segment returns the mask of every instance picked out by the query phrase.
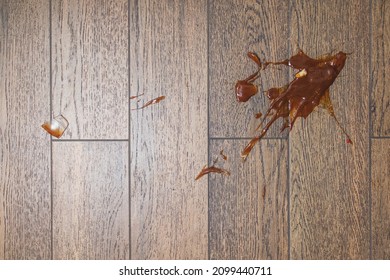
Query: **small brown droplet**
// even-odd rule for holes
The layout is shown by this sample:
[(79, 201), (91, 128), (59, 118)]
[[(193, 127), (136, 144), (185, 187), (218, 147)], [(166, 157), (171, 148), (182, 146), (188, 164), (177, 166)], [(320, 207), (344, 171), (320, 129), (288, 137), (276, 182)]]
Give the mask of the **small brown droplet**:
[(225, 159), (225, 162), (228, 158), (224, 153), (223, 149), (222, 151), (221, 149), (220, 154), (224, 161)]
[(260, 112), (255, 114), (255, 118), (258, 119), (262, 117), (262, 113)]

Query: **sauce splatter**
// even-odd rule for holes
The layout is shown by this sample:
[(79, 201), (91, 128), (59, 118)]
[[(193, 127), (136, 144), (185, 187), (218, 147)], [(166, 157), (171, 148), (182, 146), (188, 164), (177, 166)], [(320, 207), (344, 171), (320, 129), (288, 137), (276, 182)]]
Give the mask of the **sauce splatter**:
[(224, 153), (223, 149), (222, 151), (221, 149), (220, 154), (222, 158), (222, 159), (226, 161), (228, 158)]
[[(281, 132), (287, 128), (292, 129), (295, 122), (298, 117), (307, 118), (314, 108), (319, 106), (327, 110), (347, 137), (347, 143), (353, 144), (345, 129), (340, 124), (335, 115), (329, 93), (329, 88), (333, 83), (345, 65), (347, 54), (343, 52), (339, 52), (334, 55), (328, 55), (322, 58), (314, 59), (305, 54), (301, 49), (297, 54), (288, 59), (278, 62), (269, 62), (259, 63), (255, 61), (258, 65), (263, 65), (262, 70), (266, 69), (268, 65), (285, 65), (297, 70), (294, 79), (289, 84), (279, 88), (272, 88), (266, 91), (266, 96), (270, 101), (270, 105), (257, 129), (261, 129), (260, 134), (252, 139), (242, 151), (241, 156), (245, 160), (254, 146), (260, 139), (264, 137), (271, 125), (279, 118), (283, 118), (284, 122), (281, 128)], [(252, 84), (259, 76), (259, 70), (244, 81)], [(249, 95), (251, 90), (241, 87), (245, 94)], [(263, 126), (263, 124), (267, 118), (271, 119)], [(237, 85), (236, 87), (236, 96), (237, 94)]]
[(230, 174), (230, 172), (228, 170), (216, 167), (213, 165), (209, 167), (204, 166), (200, 172), (196, 177), (195, 180), (197, 180), (204, 176), (205, 175), (211, 173), (217, 173), (229, 176)]
[[(211, 173), (216, 173), (225, 175), (229, 176), (230, 174), (230, 172), (228, 170), (221, 168), (215, 166), (215, 165), (218, 161), (218, 158), (216, 158), (211, 166), (208, 167), (205, 165), (200, 172), (196, 177), (195, 180), (197, 180), (204, 176), (205, 175)], [(227, 160), (227, 156), (223, 153), (223, 150), (220, 151), (220, 155), (225, 161)]]
[(236, 84), (235, 86), (236, 98), (238, 102), (244, 102), (248, 101), (251, 97), (258, 93), (258, 89), (256, 85), (253, 84), (254, 81), (259, 78), (259, 74), (262, 66), (261, 62), (259, 58), (255, 53), (250, 52), (246, 55), (256, 63), (258, 67), (257, 71), (252, 74), (244, 80), (239, 80)]
[[(144, 95), (144, 93), (141, 94), (132, 96), (130, 96), (130, 99), (134, 99)], [(138, 101), (139, 101), (139, 100), (138, 99)]]
[(138, 108), (130, 109), (133, 110), (139, 110), (149, 106), (153, 104), (156, 104), (160, 102), (165, 99), (165, 96), (160, 96), (147, 102), (142, 106)]

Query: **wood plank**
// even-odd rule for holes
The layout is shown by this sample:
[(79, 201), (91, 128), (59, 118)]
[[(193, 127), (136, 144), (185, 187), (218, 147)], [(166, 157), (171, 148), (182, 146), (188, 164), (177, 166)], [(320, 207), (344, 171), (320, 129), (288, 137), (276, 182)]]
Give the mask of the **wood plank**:
[(390, 72), (389, 74), (390, 64), (390, 39), (390, 1), (386, 0), (376, 0), (372, 2), (372, 49), (371, 53), (372, 59), (372, 102), (371, 106), (372, 126), (372, 136), (390, 136), (390, 90), (388, 86), (386, 86), (390, 78)]
[(39, 126), (50, 117), (50, 93), (49, 8), (48, 1), (8, 1), (0, 1), (0, 176), (0, 259), (49, 259), (51, 255), (50, 238), (51, 234), (50, 217), (50, 138)]
[(139, 1), (130, 0), (130, 43), (131, 95), (143, 94), (141, 103), (132, 100), (132, 107), (140, 106), (144, 102), (162, 95), (167, 97), (161, 103), (136, 111), (131, 111), (131, 236), (132, 259), (207, 259), (207, 182), (194, 182), (195, 174), (207, 161), (207, 12), (206, 1), (158, 0)]
[(210, 162), (217, 157), (222, 149), (228, 157), (227, 161), (220, 160), (216, 165), (223, 167), (231, 171), (231, 176), (223, 176), (219, 174), (209, 175), (210, 201), (209, 205), (210, 225), (210, 259), (288, 259), (288, 206), (287, 161), (288, 146), (286, 140), (262, 140), (253, 150), (246, 162), (241, 162), (240, 151), (248, 142), (244, 140), (213, 140), (210, 144)]
[(128, 146), (126, 142), (53, 142), (53, 259), (129, 259), (129, 212), (128, 173)]
[(127, 0), (116, 1), (102, 0), (97, 2), (93, 0), (65, 0), (65, 1), (52, 1), (52, 38), (53, 60), (53, 108), (55, 114), (61, 113), (69, 120), (70, 126), (62, 138), (67, 139), (128, 139), (128, 29)]
[(390, 182), (390, 139), (372, 139), (372, 154), (371, 158), (372, 160), (371, 164), (372, 180), (372, 259), (390, 259), (390, 222), (389, 218), (390, 214), (390, 188), (389, 190)]
[[(259, 87), (259, 94), (245, 103), (238, 103), (235, 96), (234, 87), (237, 80), (244, 79), (256, 70), (254, 63), (247, 58), (247, 51), (256, 52), (262, 60), (280, 60), (288, 57), (288, 39), (289, 35), (288, 20), (288, 1), (280, 1), (274, 0), (270, 1), (240, 0), (216, 0), (210, 1), (209, 24), (209, 61), (210, 75), (209, 82), (210, 96), (209, 100), (210, 116), (210, 137), (252, 137), (259, 122), (254, 116), (260, 112), (264, 113), (268, 107), (268, 100), (261, 92), (271, 87), (282, 86), (287, 83), (287, 70), (279, 71), (274, 68), (263, 72), (261, 77), (256, 83)], [(279, 133), (281, 122), (278, 121), (269, 131), (267, 136), (276, 137), (286, 137)]]
[(290, 136), (291, 236), (291, 259), (368, 259), (370, 254), (369, 199), (368, 155), (369, 139), (368, 109), (369, 45), (369, 1), (329, 1), (317, 2), (298, 0), (292, 2), (292, 37), (309, 55), (314, 56), (329, 52), (333, 49), (337, 51), (354, 52), (348, 58), (340, 77), (331, 88), (331, 96), (337, 117), (350, 134), (354, 145), (346, 144), (346, 138), (336, 124), (324, 110), (313, 114), (305, 120), (298, 120)]

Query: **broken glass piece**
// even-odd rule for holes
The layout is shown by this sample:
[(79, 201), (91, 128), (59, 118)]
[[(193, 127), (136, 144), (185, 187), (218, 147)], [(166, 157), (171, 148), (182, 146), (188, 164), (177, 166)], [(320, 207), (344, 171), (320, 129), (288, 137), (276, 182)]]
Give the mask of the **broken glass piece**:
[(42, 123), (42, 128), (43, 128), (51, 135), (57, 138), (60, 138), (63, 134), (64, 132), (67, 128), (69, 124), (68, 120), (62, 115), (58, 115), (58, 116), (52, 118), (51, 121), (48, 121), (43, 124)]

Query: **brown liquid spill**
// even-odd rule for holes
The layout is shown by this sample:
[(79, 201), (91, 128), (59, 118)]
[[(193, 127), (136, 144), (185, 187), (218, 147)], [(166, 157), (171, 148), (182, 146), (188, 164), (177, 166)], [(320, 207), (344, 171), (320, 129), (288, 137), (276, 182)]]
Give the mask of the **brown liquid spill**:
[(43, 127), (48, 133), (57, 138), (60, 138), (64, 132), (64, 129), (59, 128), (53, 129), (52, 128), (50, 124), (51, 123), (46, 122), (42, 125), (42, 129)]
[(308, 57), (301, 49), (297, 54), (288, 59), (278, 62), (265, 62), (262, 64), (250, 56), (258, 66), (263, 65), (263, 68), (259, 70), (243, 81), (238, 81), (236, 85), (236, 96), (243, 96), (240, 101), (247, 101), (253, 95), (253, 89), (247, 84), (257, 88), (253, 83), (259, 76), (259, 71), (266, 69), (268, 65), (286, 65), (298, 70), (293, 81), (284, 87), (276, 88), (272, 88), (267, 91), (266, 95), (270, 101), (270, 105), (257, 129), (261, 128), (265, 120), (269, 117), (271, 118), (263, 127), (260, 134), (252, 139), (244, 149), (241, 154), (242, 158), (245, 159), (258, 141), (266, 134), (270, 126), (279, 118), (283, 118), (284, 122), (281, 131), (287, 128), (291, 130), (297, 118), (300, 117), (307, 118), (310, 113), (318, 106), (325, 108), (334, 119), (343, 132), (347, 137), (347, 143), (353, 144), (350, 138), (338, 121), (334, 113), (332, 104), (329, 93), (329, 88), (333, 83), (343, 68), (345, 63), (347, 54), (342, 51), (334, 55), (329, 55), (322, 58), (315, 59)]
[(216, 173), (225, 175), (229, 176), (230, 174), (230, 172), (228, 170), (216, 167), (213, 165), (209, 167), (204, 166), (200, 172), (196, 177), (195, 180), (197, 180), (204, 176), (205, 175), (211, 173)]
[(139, 110), (149, 106), (153, 104), (159, 103), (160, 102), (165, 99), (165, 96), (160, 96), (147, 102), (142, 106), (138, 108), (130, 109), (133, 110)]

